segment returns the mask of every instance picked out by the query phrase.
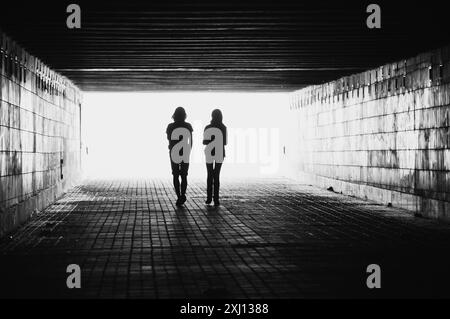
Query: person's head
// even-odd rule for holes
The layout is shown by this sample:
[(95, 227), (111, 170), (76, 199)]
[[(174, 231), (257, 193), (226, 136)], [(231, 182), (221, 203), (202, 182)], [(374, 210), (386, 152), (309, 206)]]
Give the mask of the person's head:
[(174, 112), (172, 116), (172, 119), (177, 122), (181, 122), (185, 121), (187, 116), (186, 113), (185, 109), (182, 107), (177, 107)]
[(221, 124), (223, 120), (223, 116), (221, 110), (219, 109), (215, 109), (212, 111), (211, 118), (211, 123)]

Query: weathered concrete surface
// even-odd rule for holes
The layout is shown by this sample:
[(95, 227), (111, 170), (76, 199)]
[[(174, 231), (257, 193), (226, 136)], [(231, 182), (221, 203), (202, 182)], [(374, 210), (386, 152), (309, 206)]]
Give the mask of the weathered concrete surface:
[[(382, 297), (450, 297), (449, 261), (450, 225), (433, 220), (417, 218), (400, 210), (281, 179), (222, 182), (222, 207), (216, 209), (205, 206), (205, 181), (191, 182), (185, 209), (177, 209), (170, 180), (112, 181), (87, 182), (75, 188), (8, 238), (0, 239), (0, 296), (15, 297), (70, 297), (201, 298), (229, 298)], [(66, 284), (66, 266), (77, 263), (81, 268), (81, 290), (68, 290)], [(381, 290), (369, 290), (366, 285), (368, 264), (378, 264), (381, 268)]]
[(293, 131), (297, 137), (290, 146), (289, 159), (297, 176), (302, 180), (324, 187), (332, 186), (335, 191), (392, 204), (428, 217), (450, 220), (450, 48), (449, 46), (408, 59), (385, 65), (379, 68), (340, 79), (323, 85), (313, 86), (294, 92), (291, 98), (292, 115), (296, 118)]
[(33, 212), (41, 210), (55, 201), (57, 197), (78, 179), (80, 165), (80, 94), (77, 88), (65, 78), (52, 71), (38, 59), (32, 56), (0, 31), (0, 152), (0, 237), (28, 219)]

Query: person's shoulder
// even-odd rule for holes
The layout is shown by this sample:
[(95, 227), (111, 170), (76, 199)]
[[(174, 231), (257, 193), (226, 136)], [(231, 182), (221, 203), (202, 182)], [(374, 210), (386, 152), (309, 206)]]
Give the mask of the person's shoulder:
[(193, 131), (193, 127), (192, 126), (189, 122), (185, 122), (185, 126), (188, 130)]
[(212, 127), (212, 124), (209, 124), (205, 126), (204, 130), (206, 130)]

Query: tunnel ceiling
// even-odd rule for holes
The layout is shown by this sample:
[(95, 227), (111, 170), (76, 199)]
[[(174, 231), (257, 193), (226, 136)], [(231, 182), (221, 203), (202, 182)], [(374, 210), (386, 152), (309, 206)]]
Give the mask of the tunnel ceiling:
[[(28, 50), (54, 69), (67, 76), (83, 90), (117, 91), (150, 90), (233, 90), (283, 91), (297, 89), (307, 85), (321, 83), (434, 48), (449, 42), (444, 4), (428, 1), (419, 6), (410, 2), (376, 1), (381, 7), (382, 28), (378, 30), (366, 28), (366, 7), (371, 2), (357, 1), (240, 1), (133, 1), (72, 1), (51, 2), (39, 1), (27, 5), (19, 1), (3, 4), (0, 13), (0, 27)], [(75, 2), (81, 6), (81, 29), (67, 29), (66, 24), (66, 6)]]

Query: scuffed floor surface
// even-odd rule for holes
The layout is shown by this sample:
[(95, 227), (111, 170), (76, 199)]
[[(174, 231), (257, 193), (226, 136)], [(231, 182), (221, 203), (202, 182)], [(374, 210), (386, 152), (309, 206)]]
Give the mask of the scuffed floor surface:
[[(185, 209), (176, 208), (170, 180), (112, 181), (89, 181), (75, 188), (12, 235), (0, 241), (0, 296), (5, 297), (23, 297), (148, 298), (233, 298), (402, 297), (450, 297), (450, 285), (450, 225), (441, 222), (416, 218), (402, 211), (286, 180), (284, 179), (222, 182), (222, 207), (217, 209), (204, 205), (205, 193), (203, 180), (190, 183)], [(368, 289), (366, 285), (366, 266), (377, 263), (381, 268), (381, 289)], [(66, 285), (66, 266), (77, 263), (81, 269), (81, 289), (68, 289)]]

